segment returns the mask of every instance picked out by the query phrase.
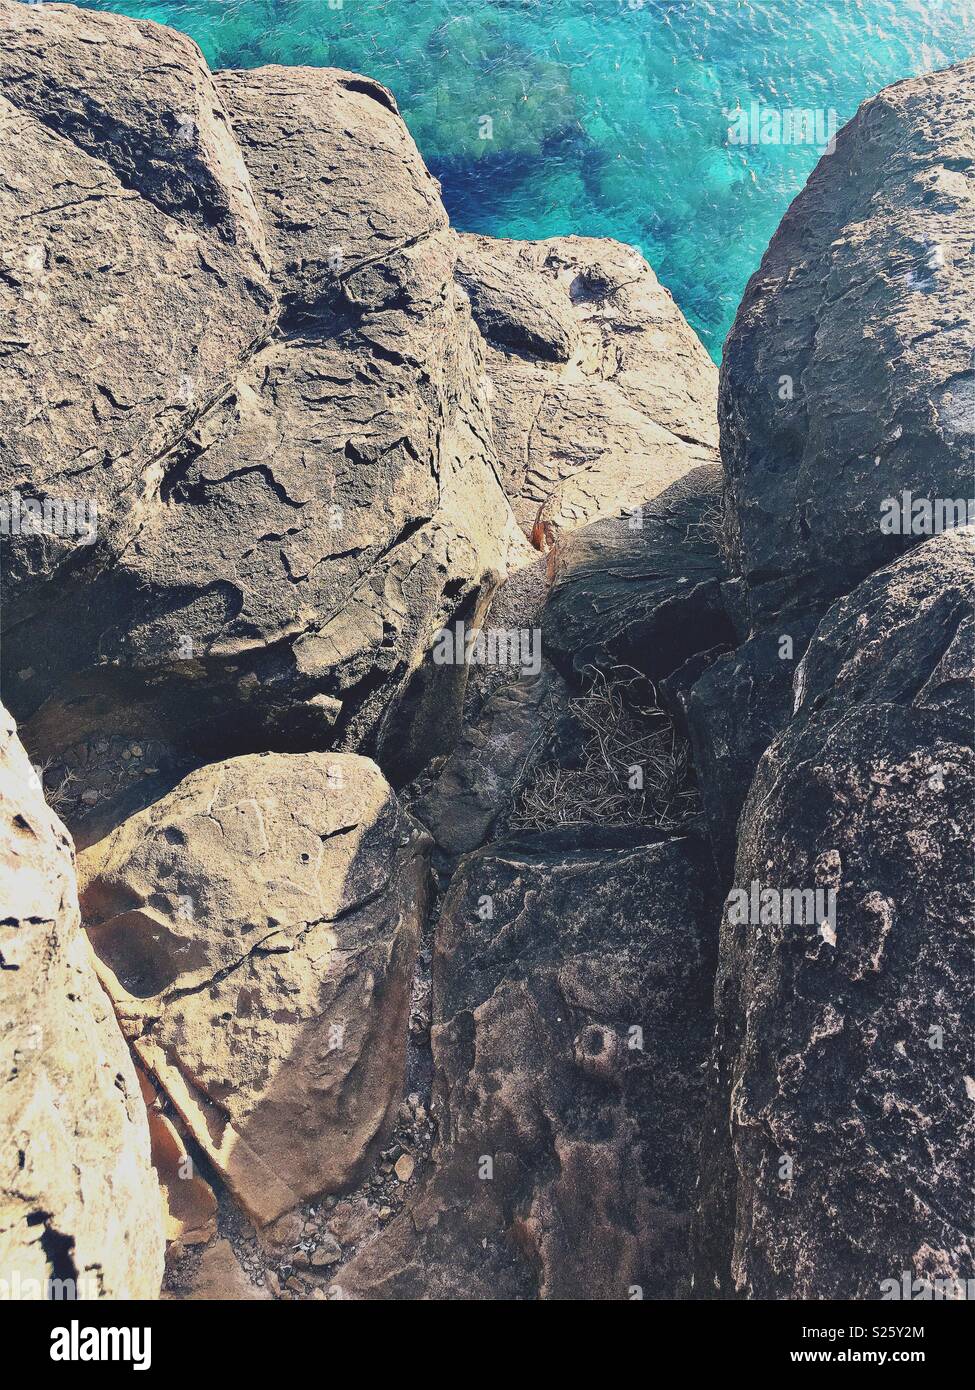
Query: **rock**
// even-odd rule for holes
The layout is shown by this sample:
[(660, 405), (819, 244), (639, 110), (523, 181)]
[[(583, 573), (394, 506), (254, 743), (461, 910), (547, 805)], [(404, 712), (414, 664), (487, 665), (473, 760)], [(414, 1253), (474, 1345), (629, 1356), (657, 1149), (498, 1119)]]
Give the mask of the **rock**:
[(167, 1244), (183, 1247), (208, 1243), (216, 1234), (217, 1199), (210, 1185), (197, 1171), (187, 1151), (188, 1146), (170, 1117), (163, 1112), (162, 1102), (151, 1081), (141, 1069), (137, 1069), (139, 1084), (147, 1108), (152, 1163), (160, 1183), (165, 1209), (165, 1231)]
[(0, 1040), (0, 1132), (3, 1160), (0, 1170), (0, 1287), (9, 1299), (83, 1298), (142, 1299), (158, 1297), (163, 1267), (163, 1225), (159, 1188), (149, 1162), (149, 1137), (145, 1109), (130, 1056), (94, 971), (88, 944), (80, 927), (72, 843), (62, 824), (45, 804), (40, 784), (18, 740), (13, 720), (0, 708), (0, 967), (5, 988)]
[(679, 696), (692, 748), (692, 760), (718, 869), (723, 883), (730, 885), (736, 850), (738, 818), (762, 754), (792, 713), (793, 677), (815, 623), (807, 617), (791, 619), (788, 632), (759, 632), (734, 651), (718, 655), (684, 694)]
[(338, 1263), (342, 1257), (341, 1247), (334, 1237), (330, 1236), (312, 1252), (310, 1262), (313, 1268), (329, 1267)]
[(394, 1165), (394, 1172), (399, 1182), (404, 1183), (408, 1183), (412, 1177), (416, 1163), (410, 1154), (404, 1154), (399, 1157)]
[(544, 653), (569, 675), (581, 678), (590, 667), (605, 670), (628, 665), (655, 680), (667, 675), (692, 655), (733, 636), (722, 602), (721, 586), (724, 570), (717, 546), (722, 475), (719, 466), (695, 468), (632, 516), (607, 518), (561, 537), (549, 561), (553, 578), (542, 626)]
[[(973, 739), (973, 527), (933, 538), (868, 579), (826, 613), (796, 676), (796, 714), (764, 754), (741, 817), (735, 886), (823, 892), (822, 904), (789, 925), (743, 923), (731, 899), (726, 907), (716, 991), (718, 1025), (713, 1118), (705, 1148), (698, 1286), (755, 1299), (881, 1300), (888, 1280), (974, 1277), (966, 1135), (971, 1109), (966, 1083), (971, 1006)], [(731, 1252), (730, 1271), (718, 1254), (722, 1224)], [(724, 1148), (730, 1103), (732, 1149)]]
[(468, 724), (430, 791), (415, 804), (415, 812), (442, 850), (451, 855), (467, 853), (485, 843), (496, 824), (513, 805), (519, 786), (546, 744), (546, 734), (567, 711), (567, 693), (564, 683), (552, 667), (545, 666), (538, 675), (524, 677), (501, 686), (485, 703), (477, 719)]
[(634, 249), (606, 239), (562, 237), (533, 242), (510, 241), (463, 235), (456, 276), (470, 297), (475, 319), (488, 344), (486, 367), (492, 389), (492, 415), (504, 486), (516, 515), (541, 550), (551, 545), (559, 532), (649, 501), (692, 467), (717, 459), (716, 371), (708, 355), (649, 266)]
[(249, 1301), (267, 1301), (273, 1297), (271, 1291), (252, 1282), (239, 1262), (229, 1241), (221, 1238), (204, 1250), (197, 1270), (187, 1283), (179, 1286), (175, 1295), (169, 1296), (185, 1301), (215, 1301), (226, 1302)]
[[(274, 68), (219, 76), (219, 98), (194, 46), (174, 33), (117, 17), (5, 5), (10, 98), (25, 139), (4, 142), (10, 182), (30, 178), (47, 206), (54, 182), (98, 188), (107, 176), (103, 160), (124, 161), (118, 180), (88, 206), (57, 214), (46, 242), (52, 285), (45, 307), (5, 280), (34, 355), (57, 333), (70, 350), (72, 367), (51, 375), (60, 397), (82, 362), (116, 361), (125, 386), (96, 372), (78, 407), (57, 412), (65, 437), (39, 425), (15, 464), (42, 481), (70, 460), (73, 475), (96, 469), (106, 528), (95, 545), (71, 547), (64, 584), (37, 585), (45, 568), (20, 538), (10, 538), (13, 607), (5, 608), (5, 658), (17, 670), (29, 646), (35, 676), (12, 693), (32, 751), (41, 760), (107, 732), (133, 743), (160, 740), (194, 763), (269, 748), (285, 751), (327, 747), (373, 752), (399, 782), (449, 747), (457, 728), (467, 669), (428, 660), (437, 629), (457, 618), (477, 622), (511, 550), (528, 552), (497, 480), (483, 372), (483, 346), (454, 275), (456, 244), (437, 194), (388, 92), (369, 80), (330, 70)], [(125, 466), (109, 467), (85, 440), (116, 415), (127, 423), (117, 445)], [(199, 130), (198, 149), (161, 136), (186, 108)], [(78, 105), (91, 117), (79, 144), (50, 132)], [(153, 324), (144, 346), (119, 347), (118, 322)], [(4, 358), (32, 379), (40, 369), (27, 351)], [(44, 416), (24, 409), (17, 381), (7, 394), (20, 420)], [(128, 165), (146, 159), (150, 170), (126, 183)], [(169, 405), (187, 379), (193, 405)], [(95, 274), (94, 247), (116, 274)], [(85, 87), (69, 58), (77, 41)]]
[(166, 1240), (184, 1246), (207, 1243), (216, 1233), (217, 1199), (211, 1187), (195, 1170), (179, 1132), (167, 1116), (149, 1110), (149, 1125), (152, 1148), (152, 1161), (162, 1188), (166, 1209)]
[[(263, 228), (240, 155), (198, 49), (187, 37), (161, 26), (68, 7), (31, 7), (4, 2), (0, 7), (0, 100), (4, 237), (0, 293), (10, 350), (2, 358), (0, 483), (3, 494), (83, 503), (84, 541), (53, 535), (11, 535), (4, 543), (4, 622), (7, 632), (45, 613), (53, 599), (47, 584), (61, 566), (88, 571), (117, 557), (138, 533), (162, 472), (159, 460), (226, 385), (269, 326), (272, 305)], [(56, 653), (9, 636), (10, 650), (32, 650), (38, 683), (48, 678), (54, 663), (95, 657), (85, 632), (62, 620)]]
[(433, 1055), (441, 1137), (432, 1181), (341, 1272), (346, 1297), (382, 1299), (615, 1299), (672, 1298), (686, 1270), (688, 1213), (693, 1197), (692, 1152), (701, 1100), (701, 1072), (711, 1030), (709, 996), (712, 965), (706, 858), (690, 840), (653, 840), (644, 832), (586, 830), (510, 838), (461, 861), (439, 920), (434, 965)]
[(802, 609), (820, 614), (830, 602), (924, 536), (883, 534), (884, 502), (890, 498), (970, 499), (975, 415), (969, 326), (975, 301), (970, 265), (975, 216), (971, 126), (975, 108), (975, 61), (893, 85), (865, 104), (837, 136), (835, 152), (824, 156), (785, 216), (747, 290), (725, 347), (720, 392), (721, 454), (728, 480), (726, 519), (744, 626), (768, 626), (772, 614)]
[(307, 1197), (341, 1189), (354, 1179), (400, 1101), (414, 957), (426, 908), (428, 839), (407, 819), (375, 765), (351, 754), (250, 755), (191, 772), (175, 789), (80, 856), (85, 922), (120, 1017), (138, 1058), (161, 1086), (192, 1136), (255, 1223), (269, 1223)]

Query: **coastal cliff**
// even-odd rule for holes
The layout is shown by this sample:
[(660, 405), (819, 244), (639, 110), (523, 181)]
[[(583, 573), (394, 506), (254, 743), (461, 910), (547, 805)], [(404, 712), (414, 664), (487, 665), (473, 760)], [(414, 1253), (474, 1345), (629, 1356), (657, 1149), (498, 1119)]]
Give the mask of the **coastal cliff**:
[[(390, 92), (370, 78), (332, 69), (274, 67), (211, 74), (191, 40), (155, 24), (71, 7), (0, 2), (0, 293), (7, 330), (0, 368), (2, 538), (0, 815), (5, 864), (0, 956), (16, 1007), (0, 1023), (0, 1279), (77, 1279), (80, 1297), (436, 1299), (882, 1299), (885, 1281), (974, 1279), (963, 1139), (975, 1089), (964, 1049), (971, 1001), (973, 770), (973, 291), (975, 62), (895, 85), (861, 107), (794, 202), (746, 292), (719, 373), (654, 272), (632, 247), (582, 237), (505, 242), (455, 231)], [(36, 1008), (52, 1014), (35, 1047), (24, 1036)]]

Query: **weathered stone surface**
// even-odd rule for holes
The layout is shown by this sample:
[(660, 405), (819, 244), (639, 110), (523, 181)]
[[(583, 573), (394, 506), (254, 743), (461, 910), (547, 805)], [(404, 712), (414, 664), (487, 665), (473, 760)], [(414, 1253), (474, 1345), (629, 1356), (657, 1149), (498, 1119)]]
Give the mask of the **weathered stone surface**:
[(923, 537), (882, 534), (882, 503), (909, 490), (916, 498), (971, 498), (975, 417), (970, 328), (975, 300), (970, 258), (975, 228), (975, 62), (893, 85), (865, 104), (837, 137), (835, 153), (825, 155), (791, 206), (748, 288), (725, 347), (720, 396), (721, 453), (728, 480), (727, 524), (745, 625), (765, 625), (772, 614), (805, 606), (816, 612)]
[[(88, 122), (85, 157), (103, 179), (105, 160), (147, 161), (148, 170), (106, 203), (105, 219), (141, 218), (125, 254), (126, 276), (64, 270), (65, 300), (49, 292), (38, 328), (34, 289), (6, 285), (36, 340), (57, 330), (85, 371), (102, 413), (133, 398), (91, 369), (104, 356), (91, 324), (108, 339), (114, 361), (138, 383), (143, 349), (174, 392), (188, 391), (192, 401), (178, 411), (149, 393), (144, 410), (124, 409), (123, 473), (92, 458), (106, 502), (106, 531), (96, 545), (71, 548), (69, 584), (40, 587), (31, 548), (11, 547), (24, 605), (5, 611), (5, 667), (12, 699), (37, 757), (48, 758), (103, 733), (161, 740), (208, 760), (269, 747), (287, 751), (329, 746), (375, 752), (399, 780), (448, 747), (456, 729), (466, 671), (425, 661), (436, 630), (456, 616), (475, 621), (505, 568), (510, 543), (527, 552), (495, 474), (480, 339), (453, 275), (456, 250), (439, 198), (388, 92), (368, 80), (329, 70), (276, 69), (219, 76), (220, 100), (194, 46), (167, 31), (119, 18), (4, 6), (24, 17), (10, 19), (9, 100), (24, 104), (19, 121), (35, 141), (28, 162), (18, 138), (3, 147), (13, 173), (46, 206), (78, 146), (49, 132), (79, 102), (87, 112), (103, 89), (108, 115)], [(68, 459), (77, 476), (79, 429), (69, 451), (49, 433), (15, 455), (37, 481)], [(78, 235), (100, 237), (84, 207), (57, 213), (44, 252), (58, 268)], [(156, 161), (154, 144), (189, 104), (196, 144), (170, 140)], [(77, 72), (62, 57), (90, 22), (95, 39), (81, 39), (89, 87), (79, 97)], [(145, 337), (145, 347), (118, 343), (116, 280), (125, 280), (127, 332)], [(243, 256), (258, 264), (244, 231), (260, 242), (261, 280), (244, 284)], [(152, 62), (166, 75), (141, 83), (142, 69)], [(37, 374), (33, 358), (22, 363), (25, 382)], [(46, 78), (24, 76), (28, 61)], [(132, 73), (117, 71), (132, 51)]]
[(694, 1148), (710, 1022), (711, 958), (706, 859), (689, 840), (653, 840), (637, 832), (589, 830), (510, 838), (461, 861), (438, 926), (434, 964), (434, 1056), (441, 1136), (436, 1175), (407, 1210), (337, 1276), (347, 1298), (547, 1299), (626, 1300), (638, 1284), (646, 1298), (672, 1298), (687, 1269), (687, 1229), (694, 1179), (687, 1156)]
[(697, 468), (656, 496), (636, 516), (607, 518), (561, 537), (550, 559), (553, 582), (543, 618), (543, 650), (565, 671), (581, 676), (589, 666), (604, 670), (620, 665), (630, 666), (656, 680), (668, 674), (694, 654), (732, 636), (720, 596), (724, 567), (717, 548), (722, 474), (717, 465)]
[(375, 765), (351, 754), (253, 755), (202, 768), (80, 857), (85, 922), (125, 1029), (142, 1064), (159, 1083), (195, 1139), (253, 1219), (266, 1224), (306, 1197), (340, 1189), (353, 1179), (396, 1103), (403, 1077), (412, 970), (426, 904), (428, 839), (409, 822)]
[[(835, 909), (826, 919), (798, 925), (738, 924), (726, 907), (716, 992), (718, 1023), (714, 1124), (706, 1145), (700, 1286), (759, 1299), (881, 1299), (885, 1280), (975, 1277), (971, 1240), (969, 1020), (971, 1016), (973, 899), (971, 857), (975, 788), (972, 700), (975, 561), (972, 527), (933, 539), (869, 579), (825, 615), (796, 677), (796, 715), (764, 755), (742, 815), (734, 882), (741, 887), (835, 891)], [(717, 1255), (723, 1222), (732, 1239), (730, 1272)], [(723, 1149), (730, 1103), (732, 1152)]]
[(492, 414), (504, 485), (518, 519), (542, 550), (562, 531), (647, 501), (691, 468), (717, 459), (716, 368), (668, 293), (636, 250), (611, 240), (567, 237), (523, 243), (465, 234), (462, 238), (457, 277), (470, 296), (474, 315), (488, 345), (487, 370), (492, 386)]
[(545, 666), (537, 676), (527, 676), (503, 685), (485, 703), (476, 720), (469, 721), (431, 789), (415, 803), (415, 813), (432, 834), (438, 846), (449, 855), (468, 853), (484, 844), (499, 819), (509, 810), (522, 780), (532, 765), (532, 754), (545, 742), (546, 734), (566, 712), (568, 695), (564, 683), (552, 667)]
[[(8, 347), (0, 364), (0, 487), (3, 493), (95, 503), (99, 542), (90, 546), (49, 535), (4, 538), (4, 625), (9, 630), (43, 610), (52, 597), (42, 582), (61, 565), (114, 559), (138, 531), (149, 495), (160, 485), (160, 458), (225, 385), (268, 327), (272, 304), (262, 227), (245, 169), (200, 52), (188, 38), (157, 25), (63, 6), (27, 6), (3, 0), (0, 6), (0, 120), (3, 124), (0, 212), (5, 230), (0, 259), (0, 297)], [(81, 652), (68, 623), (62, 624), (59, 646)], [(17, 660), (15, 638), (7, 655), (17, 668), (33, 663)]]
[(680, 697), (692, 750), (692, 758), (717, 865), (724, 883), (730, 883), (736, 851), (738, 819), (761, 756), (792, 713), (794, 675), (814, 624), (810, 618), (793, 618), (788, 625), (789, 631), (758, 633), (732, 652), (719, 655), (684, 694)]
[(3, 983), (3, 1013), (0, 1029), (0, 1285), (6, 1298), (156, 1298), (163, 1267), (162, 1209), (158, 1185), (150, 1165), (146, 1114), (132, 1062), (93, 967), (90, 950), (80, 927), (71, 838), (48, 807), (8, 714), (0, 708), (0, 967)]

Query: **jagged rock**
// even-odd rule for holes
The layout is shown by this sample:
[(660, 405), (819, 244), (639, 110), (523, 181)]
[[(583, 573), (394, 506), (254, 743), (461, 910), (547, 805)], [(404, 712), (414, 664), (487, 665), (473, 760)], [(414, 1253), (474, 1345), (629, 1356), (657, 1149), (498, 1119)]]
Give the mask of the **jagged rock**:
[(636, 250), (611, 240), (569, 237), (526, 242), (463, 235), (457, 277), (470, 296), (475, 319), (488, 344), (487, 369), (492, 388), (492, 414), (504, 484), (517, 518), (544, 550), (561, 531), (648, 501), (692, 467), (717, 459), (716, 368), (668, 293)]
[(132, 1062), (94, 970), (88, 944), (80, 928), (72, 844), (61, 822), (49, 809), (8, 714), (0, 708), (0, 969), (4, 983), (0, 1046), (0, 1154), (0, 1288), (5, 1299), (158, 1297), (163, 1267), (162, 1209), (158, 1185), (150, 1165), (146, 1114)]
[(435, 1177), (398, 1218), (342, 1270), (337, 1280), (349, 1298), (584, 1299), (672, 1298), (686, 1271), (688, 1214), (695, 1180), (687, 1156), (695, 1146), (703, 1067), (711, 1028), (709, 995), (712, 967), (706, 857), (690, 840), (653, 840), (646, 832), (590, 829), (511, 838), (462, 860), (443, 908), (435, 949), (433, 1050), (441, 1136)]
[[(737, 887), (834, 891), (813, 917), (791, 925), (742, 923), (727, 903), (716, 992), (718, 1025), (713, 1122), (706, 1129), (698, 1287), (756, 1299), (882, 1299), (886, 1280), (974, 1277), (968, 1152), (971, 1098), (968, 1026), (972, 1008), (971, 933), (974, 920), (971, 855), (975, 783), (972, 700), (975, 562), (972, 527), (936, 537), (870, 578), (826, 613), (797, 674), (795, 717), (764, 754), (742, 815), (735, 881)], [(730, 1270), (719, 1254), (722, 1236), (731, 1246)], [(726, 1150), (730, 1104), (732, 1151)]]
[[(21, 537), (7, 545), (16, 604), (5, 609), (5, 659), (10, 695), (36, 757), (44, 759), (100, 734), (164, 740), (196, 760), (271, 747), (285, 751), (327, 746), (374, 751), (399, 780), (448, 747), (456, 730), (466, 670), (426, 660), (436, 630), (456, 617), (475, 622), (506, 565), (511, 540), (527, 552), (495, 475), (480, 339), (453, 275), (457, 249), (439, 198), (388, 92), (368, 80), (332, 70), (276, 69), (220, 76), (219, 97), (194, 45), (167, 30), (117, 17), (4, 4), (6, 83), (18, 137), (3, 142), (9, 180), (45, 207), (76, 185), (88, 201), (51, 214), (38, 277), (4, 282), (26, 350), (6, 356), (16, 420), (39, 420), (29, 441), (16, 447), (10, 480), (51, 478), (70, 461), (72, 494), (96, 476), (105, 525), (95, 545), (65, 545), (65, 583), (38, 585), (47, 572)], [(96, 401), (58, 412), (58, 436), (22, 400), (24, 385), (46, 372), (36, 360), (54, 335), (71, 355), (71, 372), (51, 370), (59, 398), (81, 370)], [(120, 418), (118, 442), (100, 417)], [(103, 445), (96, 458), (87, 439), (93, 427)]]
[(544, 654), (568, 673), (581, 677), (589, 667), (607, 670), (617, 665), (630, 666), (655, 680), (670, 673), (692, 655), (732, 636), (720, 594), (724, 567), (718, 551), (718, 528), (722, 478), (720, 467), (710, 465), (694, 469), (631, 516), (607, 518), (561, 537), (550, 559), (553, 580), (543, 619)]
[(430, 831), (440, 849), (451, 855), (468, 853), (484, 844), (498, 820), (510, 809), (520, 783), (532, 765), (533, 753), (540, 754), (549, 733), (566, 712), (568, 696), (565, 685), (553, 668), (545, 665), (539, 674), (508, 682), (486, 701), (476, 720), (469, 722), (433, 786), (415, 805), (415, 814)]
[(784, 218), (748, 288), (726, 344), (720, 391), (721, 453), (728, 480), (727, 526), (739, 583), (742, 626), (764, 626), (778, 612), (805, 608), (820, 614), (828, 603), (924, 536), (882, 533), (884, 500), (909, 491), (919, 498), (971, 498), (975, 410), (970, 327), (975, 301), (970, 261), (975, 225), (974, 61), (893, 85), (865, 104), (837, 137), (835, 152), (824, 156)]
[(166, 1093), (188, 1130), (254, 1221), (267, 1224), (306, 1197), (341, 1189), (354, 1178), (401, 1095), (413, 964), (426, 905), (428, 840), (406, 817), (374, 763), (351, 754), (253, 755), (202, 768), (80, 857), (83, 917), (120, 1017), (140, 1061)]

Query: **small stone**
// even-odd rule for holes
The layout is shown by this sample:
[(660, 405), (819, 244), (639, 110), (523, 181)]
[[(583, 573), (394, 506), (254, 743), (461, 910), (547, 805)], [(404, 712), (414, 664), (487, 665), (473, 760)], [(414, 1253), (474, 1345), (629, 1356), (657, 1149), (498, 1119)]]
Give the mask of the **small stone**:
[(326, 1236), (322, 1244), (313, 1251), (310, 1262), (313, 1267), (320, 1268), (338, 1263), (342, 1257), (342, 1249), (332, 1236)]
[(81, 799), (84, 804), (90, 806), (95, 804), (99, 799), (99, 791), (91, 788), (83, 792)]
[(413, 1174), (415, 1166), (415, 1162), (412, 1156), (404, 1152), (396, 1162), (394, 1169), (396, 1176), (401, 1183), (405, 1183), (409, 1181)]

